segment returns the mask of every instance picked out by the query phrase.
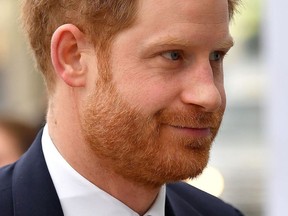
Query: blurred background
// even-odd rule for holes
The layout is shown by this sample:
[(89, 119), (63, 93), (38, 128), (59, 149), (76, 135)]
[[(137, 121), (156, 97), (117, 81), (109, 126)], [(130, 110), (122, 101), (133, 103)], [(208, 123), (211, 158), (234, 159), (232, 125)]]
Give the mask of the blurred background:
[[(279, 73), (273, 71), (273, 76), (270, 68), (274, 69), (273, 64), (278, 64), (277, 59), (270, 58), (277, 50), (269, 41), (276, 35), (273, 41), (287, 40), (287, 29), (284, 18), (288, 4), (280, 0), (268, 0), (264, 1), (258, 0), (242, 0), (239, 12), (231, 24), (231, 31), (235, 41), (235, 46), (225, 59), (225, 82), (228, 102), (226, 113), (221, 130), (214, 144), (209, 165), (202, 175), (190, 183), (215, 195), (236, 206), (248, 216), (259, 216), (263, 215), (272, 216), (285, 215), (281, 203), (288, 203), (287, 198), (278, 199), (281, 191), (288, 193), (287, 186), (281, 184), (286, 182), (288, 161), (276, 161), (282, 159), (276, 154), (283, 152), (283, 159), (285, 150), (284, 143), (288, 144), (287, 137), (282, 133), (280, 141), (271, 131), (277, 131), (277, 123), (280, 119), (272, 113), (281, 113), (282, 123), (282, 132), (286, 131), (287, 127), (284, 123), (288, 121), (287, 117), (288, 103), (282, 88), (287, 83), (288, 79), (286, 74), (288, 66), (284, 58), (282, 65), (287, 68), (279, 68)], [(46, 97), (41, 75), (35, 70), (33, 61), (26, 45), (19, 23), (19, 16), (20, 12), (19, 1), (13, 0), (0, 0), (0, 115), (14, 119), (36, 128), (43, 124), (46, 108)], [(287, 48), (287, 42), (278, 47), (285, 58)], [(279, 100), (283, 106), (271, 106), (271, 102), (276, 105)], [(283, 97), (274, 99), (273, 92)], [(283, 80), (282, 85), (278, 85), (279, 80)], [(278, 167), (279, 172), (275, 171), (274, 167)], [(273, 25), (281, 25), (275, 29)], [(280, 31), (286, 31), (283, 35)], [(276, 76), (278, 79), (270, 79)], [(268, 59), (272, 59), (270, 64)], [(280, 19), (280, 23), (276, 19)]]

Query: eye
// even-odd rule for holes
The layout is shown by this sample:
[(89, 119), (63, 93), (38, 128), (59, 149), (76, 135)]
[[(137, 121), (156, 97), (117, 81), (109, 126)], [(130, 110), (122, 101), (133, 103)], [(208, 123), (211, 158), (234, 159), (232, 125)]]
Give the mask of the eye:
[(212, 61), (218, 61), (222, 59), (224, 55), (222, 52), (218, 51), (215, 51), (211, 53), (209, 57), (209, 60)]
[(169, 51), (162, 53), (162, 56), (167, 59), (174, 61), (178, 61), (177, 60), (181, 59), (181, 52), (179, 51)]

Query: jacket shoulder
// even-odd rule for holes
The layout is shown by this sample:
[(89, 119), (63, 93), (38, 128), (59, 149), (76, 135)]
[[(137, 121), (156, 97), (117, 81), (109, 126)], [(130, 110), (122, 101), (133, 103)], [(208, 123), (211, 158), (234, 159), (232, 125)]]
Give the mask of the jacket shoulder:
[(3, 213), (3, 216), (8, 215), (13, 215), (13, 207), (12, 188), (12, 179), (14, 168), (14, 164), (10, 165), (0, 168), (0, 208), (1, 216)]
[(208, 216), (212, 215), (215, 216), (243, 216), (243, 214), (237, 209), (218, 198), (207, 193), (201, 190), (187, 184), (188, 183), (180, 182), (179, 183), (167, 184), (167, 195), (170, 201), (172, 206), (176, 204), (172, 204), (174, 200), (178, 204), (182, 202), (199, 212), (199, 215)]

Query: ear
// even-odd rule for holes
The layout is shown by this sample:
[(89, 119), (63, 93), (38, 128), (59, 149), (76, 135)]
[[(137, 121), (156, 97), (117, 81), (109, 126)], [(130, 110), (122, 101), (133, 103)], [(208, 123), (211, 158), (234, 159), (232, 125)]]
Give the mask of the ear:
[(68, 85), (72, 87), (81, 87), (85, 86), (86, 82), (87, 74), (87, 68), (86, 63), (83, 59), (87, 45), (88, 44), (83, 33), (75, 26), (71, 24), (66, 24), (59, 27), (54, 33), (51, 40), (51, 57), (53, 66), (55, 71), (64, 82)]

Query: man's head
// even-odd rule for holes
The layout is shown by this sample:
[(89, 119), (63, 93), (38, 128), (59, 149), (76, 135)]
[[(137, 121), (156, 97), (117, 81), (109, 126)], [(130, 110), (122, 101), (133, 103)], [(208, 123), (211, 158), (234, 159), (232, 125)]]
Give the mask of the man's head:
[[(105, 52), (105, 57), (108, 56), (109, 48), (114, 36), (120, 31), (132, 25), (137, 15), (139, 0), (105, 0), (107, 1), (98, 0), (23, 0), (22, 21), (36, 59), (38, 67), (43, 74), (48, 89), (48, 93), (52, 94), (55, 87), (55, 74), (50, 55), (51, 38), (56, 29), (60, 26), (66, 23), (71, 23), (75, 25), (88, 36), (91, 41), (99, 50), (99, 57), (101, 58)], [(227, 0), (229, 9), (229, 17), (231, 20), (235, 12), (237, 4), (240, 0)]]
[[(46, 37), (39, 33), (45, 39), (38, 48), (33, 38), (32, 45), (39, 61), (48, 66), (41, 66), (50, 77), (46, 79), (50, 92), (54, 91), (52, 112), (53, 120), (49, 123), (60, 131), (69, 130), (76, 144), (72, 147), (68, 141), (70, 155), (75, 151), (80, 152), (86, 146), (86, 155), (94, 156), (101, 160), (101, 165), (127, 179), (144, 185), (157, 186), (167, 182), (198, 176), (207, 164), (211, 144), (217, 134), (226, 105), (223, 77), (223, 58), (233, 44), (228, 25), (235, 9), (235, 1), (216, 0), (161, 0), (157, 1), (151, 0), (125, 1), (90, 1), (91, 6), (81, 2), (81, 8), (76, 2), (67, 4), (64, 0), (52, 6), (46, 1), (46, 10), (42, 12), (42, 20), (53, 21), (53, 27), (49, 26), (50, 30)], [(83, 158), (75, 164), (83, 163), (88, 158)], [(91, 159), (88, 164), (84, 167), (95, 165)], [(36, 34), (31, 27), (29, 34)], [(59, 14), (53, 14), (61, 7)], [(51, 41), (51, 63), (50, 58), (50, 39)], [(63, 118), (64, 114), (70, 118)], [(37, 6), (41, 5), (39, 0)], [(45, 25), (40, 27), (46, 29)]]

